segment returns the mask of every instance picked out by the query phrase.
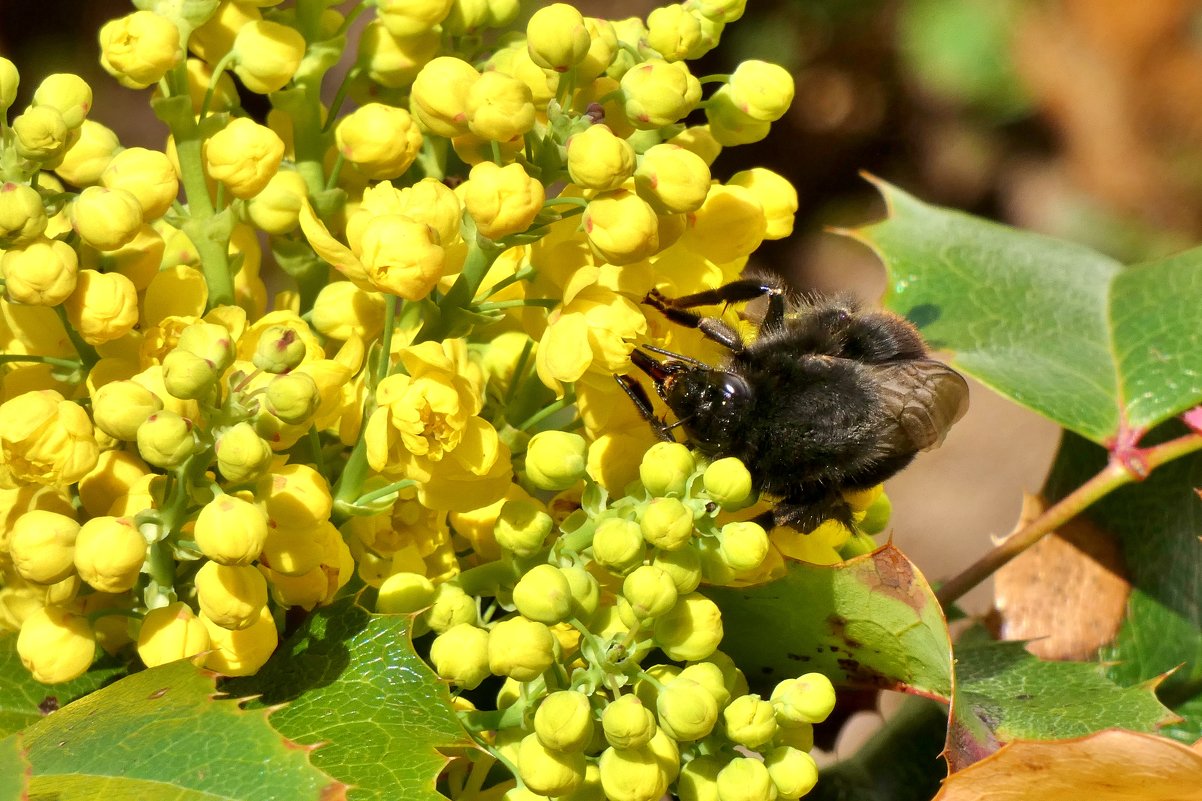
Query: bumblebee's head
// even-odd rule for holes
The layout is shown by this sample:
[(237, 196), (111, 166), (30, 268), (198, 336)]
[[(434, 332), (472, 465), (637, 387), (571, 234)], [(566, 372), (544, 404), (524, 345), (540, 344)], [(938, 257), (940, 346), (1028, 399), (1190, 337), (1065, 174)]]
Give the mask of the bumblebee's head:
[(751, 411), (753, 393), (749, 384), (740, 375), (701, 364), (671, 359), (659, 363), (638, 351), (631, 355), (633, 363), (649, 375), (655, 383), (657, 392), (679, 420), (694, 441), (704, 450), (713, 451), (721, 449), (739, 436)]

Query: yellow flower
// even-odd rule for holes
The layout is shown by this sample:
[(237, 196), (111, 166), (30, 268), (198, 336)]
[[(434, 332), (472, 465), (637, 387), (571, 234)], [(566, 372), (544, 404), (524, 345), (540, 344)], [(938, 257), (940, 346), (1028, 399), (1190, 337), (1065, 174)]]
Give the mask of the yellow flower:
[(388, 29), (386, 22), (378, 18), (365, 26), (359, 40), (358, 63), (371, 80), (389, 89), (402, 89), (411, 85), (424, 65), (437, 55), (442, 45), (441, 32), (436, 27), (410, 36), (398, 36)]
[(107, 23), (100, 30), (101, 65), (125, 87), (141, 89), (159, 81), (183, 55), (180, 45), (179, 30), (171, 20), (150, 11), (141, 10)]
[(85, 617), (73, 614), (61, 608), (51, 606), (34, 612), (27, 617), (22, 625), (17, 641), (17, 650), (22, 662), (36, 680), (45, 683), (63, 682), (80, 676), (91, 666), (95, 653), (95, 639), (90, 625)]
[(112, 130), (97, 122), (85, 119), (78, 131), (78, 136), (72, 141), (58, 164), (54, 167), (56, 173), (65, 180), (77, 186), (87, 186), (98, 182), (104, 169), (120, 148), (118, 137)]
[(138, 321), (137, 291), (131, 280), (118, 273), (102, 273), (92, 270), (83, 270), (78, 273), (75, 290), (63, 305), (68, 317), (75, 329), (87, 343), (95, 346), (119, 338), (129, 332)]
[(516, 163), (501, 167), (491, 162), (481, 162), (472, 168), (464, 193), (464, 204), (477, 226), (481, 234), (491, 239), (498, 239), (507, 235), (525, 231), (540, 211), (545, 200), (545, 190), (541, 183), (528, 175), (522, 165)]
[(442, 276), (445, 266), (445, 252), (437, 241), (437, 233), (429, 226), (400, 215), (383, 215), (372, 219), (364, 229), (359, 245), (361, 262), (373, 286), (378, 290), (396, 295), (406, 300), (418, 300), (426, 296)]
[(49, 107), (31, 107), (13, 120), (12, 128), (16, 153), (23, 158), (38, 162), (52, 163), (64, 153), (70, 142), (70, 131), (61, 115), (56, 109)]
[(214, 179), (222, 182), (235, 197), (249, 199), (264, 189), (270, 179), (278, 170), (284, 154), (285, 146), (283, 140), (271, 129), (243, 116), (234, 119), (224, 128), (205, 141), (203, 151), (208, 174)]
[(151, 667), (198, 654), (208, 649), (210, 642), (207, 629), (188, 606), (180, 601), (172, 604), (149, 611), (143, 620), (138, 634), (137, 651), (144, 664)]
[(80, 405), (66, 400), (55, 390), (43, 390), (23, 394), (0, 405), (0, 482), (10, 485), (14, 481), (51, 485), (76, 483), (95, 466), (99, 453), (91, 422)]
[(34, 240), (41, 236), (47, 225), (47, 219), (41, 196), (30, 185), (5, 182), (0, 185), (0, 246), (7, 247), (24, 244)]
[(567, 144), (567, 167), (572, 180), (581, 187), (603, 191), (616, 189), (634, 173), (636, 161), (634, 148), (624, 139), (618, 137), (606, 125), (592, 125), (584, 131), (569, 138)]
[(794, 82), (791, 74), (781, 66), (760, 60), (748, 60), (740, 63), (730, 78), (728, 85), (731, 99), (738, 108), (753, 119), (770, 122), (780, 119), (788, 109), (794, 94)]
[(564, 3), (555, 3), (535, 11), (527, 25), (527, 46), (531, 59), (541, 67), (559, 72), (565, 72), (583, 60), (588, 54), (591, 40), (582, 15), (576, 8)]
[(385, 179), (398, 177), (406, 171), (416, 158), (422, 147), (422, 135), (409, 113), (403, 109), (378, 103), (368, 103), (342, 118), (335, 131), (335, 140), (340, 153), (370, 179)]
[(772, 240), (781, 239), (791, 235), (798, 206), (798, 197), (796, 189), (786, 178), (768, 169), (757, 167), (736, 173), (728, 182), (728, 186), (740, 186), (751, 191), (760, 203), (765, 213), (767, 225), (764, 238)]
[(472, 65), (461, 59), (448, 56), (441, 56), (431, 60), (423, 66), (413, 82), (411, 93), (411, 105), (415, 114), (424, 126), (439, 136), (452, 137), (467, 133), (467, 97), (472, 85), (481, 77)]
[(296, 228), (301, 207), (308, 196), (308, 189), (303, 177), (297, 171), (281, 170), (271, 177), (266, 186), (247, 203), (247, 214), (255, 226), (270, 234), (279, 235), (288, 233)]
[(584, 213), (582, 222), (590, 247), (597, 258), (611, 264), (624, 265), (640, 261), (655, 253), (660, 247), (658, 219), (654, 209), (635, 193), (625, 189), (617, 189), (597, 196), (590, 201)]
[(594, 285), (586, 287), (574, 295), (569, 302), (551, 312), (536, 355), (536, 364), (539, 376), (549, 387), (556, 387), (558, 382), (575, 382), (591, 368), (611, 375), (624, 370), (635, 339), (647, 332), (647, 322), (638, 306), (622, 295), (600, 286)]
[(626, 113), (631, 122), (638, 128), (644, 130), (659, 128), (673, 123), (687, 115), (699, 102), (701, 95), (700, 83), (690, 72), (685, 63), (650, 59), (624, 73), (621, 79), (621, 88), (625, 97)]
[(0, 269), (6, 281), (5, 288), (7, 296), (18, 303), (40, 306), (55, 306), (66, 300), (75, 289), (78, 275), (78, 261), (76, 253), (69, 245), (59, 240), (39, 240), (23, 246), (7, 249), (0, 258)]
[(141, 206), (144, 220), (153, 220), (159, 218), (171, 207), (179, 191), (179, 182), (171, 162), (164, 153), (144, 148), (134, 147), (123, 150), (111, 159), (100, 177), (101, 185), (111, 189), (125, 189), (133, 194)]
[(124, 246), (134, 239), (143, 224), (144, 219), (141, 205), (136, 196), (125, 189), (110, 189), (99, 186), (93, 186), (84, 189), (69, 208), (72, 227), (86, 243), (100, 250), (111, 250)]
[(241, 27), (238, 31), (233, 44), (236, 55), (234, 70), (245, 86), (253, 92), (264, 94), (280, 90), (290, 81), (300, 65), (306, 50), (305, 38), (296, 29), (272, 21), (256, 20)]
[(385, 27), (396, 36), (412, 36), (425, 32), (439, 23), (446, 17), (452, 7), (452, 0), (381, 0), (377, 4), (377, 16)]
[(505, 142), (518, 138), (533, 128), (535, 120), (535, 110), (531, 91), (525, 83), (501, 72), (489, 71), (480, 76), (470, 87), (466, 99), (467, 124), (472, 133), (492, 141)]

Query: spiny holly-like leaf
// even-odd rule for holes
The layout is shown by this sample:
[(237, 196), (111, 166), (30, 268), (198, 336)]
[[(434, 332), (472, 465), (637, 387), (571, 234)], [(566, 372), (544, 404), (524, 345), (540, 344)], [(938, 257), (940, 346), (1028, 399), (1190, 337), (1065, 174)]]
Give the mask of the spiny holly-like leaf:
[(51, 685), (43, 684), (35, 680), (21, 662), (16, 650), (16, 635), (0, 637), (0, 736), (16, 732), (39, 720), (45, 715), (99, 688), (124, 673), (126, 668), (112, 660), (103, 660), (82, 676), (72, 681)]
[[(1202, 694), (1202, 556), (1202, 545), (1199, 541), (1202, 504), (1194, 490), (1202, 485), (1202, 454), (1193, 454), (1159, 467), (1143, 482), (1127, 485), (1095, 503), (1085, 513), (1095, 525), (1118, 539), (1133, 588), (1128, 603), (1128, 613), (1112, 646), (1102, 651), (1102, 658), (1109, 663), (1108, 676), (1126, 687), (1169, 674), (1157, 690), (1166, 704), (1187, 719), (1181, 730), (1202, 729), (1202, 704), (1187, 703)], [(1073, 435), (1065, 435), (1043, 494), (1053, 501), (1068, 493), (1106, 465), (1106, 451)], [(1149, 443), (1183, 434), (1184, 428), (1174, 422), (1152, 433)]]
[(877, 182), (891, 210), (888, 219), (854, 233), (879, 254), (889, 270), (888, 305), (917, 323), (933, 346), (953, 351), (953, 364), (1003, 394), (1095, 442), (1105, 443), (1125, 431), (1146, 429), (1202, 402), (1202, 326), (1198, 325), (1198, 309), (1202, 307), (1202, 248), (1170, 258), (1128, 267), (1089, 248), (1013, 229), (926, 204), (890, 185)]
[(237, 700), (215, 700), (215, 676), (184, 660), (134, 674), (86, 696), (32, 725), (24, 733), (24, 745), (33, 768), (30, 797), (74, 801), (170, 798), (179, 801), (260, 801), (317, 799), (332, 801), (345, 797), (345, 786), (312, 767), (308, 750), (282, 738), (268, 723), (265, 710), (243, 710)]
[(1026, 652), (1021, 642), (986, 643), (956, 646), (956, 688), (946, 756), (955, 771), (990, 753), (997, 745), (1019, 739), (1048, 740), (1076, 737), (1114, 727), (1150, 733), (1176, 717), (1158, 701), (1150, 685), (1122, 688), (1107, 679), (1098, 665), (1091, 663), (1043, 661)]
[(30, 766), (23, 753), (22, 740), (18, 733), (0, 740), (0, 801), (25, 801), (30, 770)]
[(451, 709), (448, 689), (414, 652), (409, 636), (410, 618), (401, 615), (372, 615), (349, 598), (315, 611), (255, 677), (230, 682), (227, 688), (237, 694), (260, 693), (263, 704), (290, 703), (272, 716), (271, 723), (289, 738), (302, 743), (326, 743), (312, 756), (315, 764), (340, 779), (354, 785), (350, 799), (443, 799), (434, 789), (435, 778), (447, 760), (436, 749), (473, 746)]
[(1048, 742), (1016, 742), (1008, 744), (995, 754), (948, 778), (934, 801), (1048, 801), (1202, 801), (1202, 754), (1172, 740), (1152, 735), (1118, 730), (1108, 730), (1077, 739)]
[(889, 544), (872, 553), (830, 567), (794, 562), (784, 578), (756, 588), (708, 588), (705, 593), (721, 607), (725, 633), (722, 648), (734, 657), (753, 684), (770, 687), (780, 680), (816, 670), (845, 685), (905, 691), (944, 699), (951, 696), (951, 646), (945, 619), (929, 585), (913, 564), (898, 550)]

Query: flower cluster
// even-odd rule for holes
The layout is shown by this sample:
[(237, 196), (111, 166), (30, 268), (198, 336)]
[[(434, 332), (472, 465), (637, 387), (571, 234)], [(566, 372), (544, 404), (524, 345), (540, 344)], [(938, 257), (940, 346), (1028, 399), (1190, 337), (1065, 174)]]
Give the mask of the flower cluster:
[[(374, 588), (382, 611), (413, 613), (434, 670), (461, 689), (503, 676), (499, 724), (475, 728), (482, 744), (515, 772), (513, 795), (657, 799), (670, 785), (684, 798), (798, 798), (814, 783), (807, 727), (830, 711), (830, 683), (812, 675), (782, 683), (768, 700), (752, 695), (721, 645), (721, 617), (703, 587), (771, 581), (789, 558), (829, 563), (864, 550), (889, 514), (879, 492), (849, 499), (863, 516), (856, 531), (832, 523), (810, 534), (764, 530), (746, 466), (728, 459), (700, 465), (684, 445), (660, 443), (615, 381), (639, 343), (715, 361), (715, 348), (694, 330), (673, 327), (639, 303), (651, 289), (681, 296), (735, 279), (761, 241), (790, 235), (798, 196), (785, 178), (758, 167), (718, 180), (710, 170), (723, 148), (761, 140), (793, 99), (792, 77), (774, 64), (746, 60), (731, 75), (696, 77), (689, 67), (744, 11), (741, 0), (688, 0), (619, 22), (589, 17), (560, 2), (538, 9), (517, 32), (515, 0), (377, 0), (341, 86), (322, 94), (324, 80), (346, 50), (354, 19), (317, 0), (157, 4), (107, 23), (100, 32), (101, 64), (125, 87), (145, 89), (165, 131), (161, 149), (126, 146), (92, 115), (92, 88), (74, 74), (48, 75), (19, 110), (17, 67), (0, 57), (0, 628), (19, 632), (17, 650), (34, 677), (51, 684), (81, 675), (101, 650), (150, 666), (197, 655), (223, 675), (254, 674), (275, 652), (287, 609), (309, 610), (362, 587)], [(258, 120), (241, 107), (235, 77), (244, 91), (265, 95), (272, 110)]]

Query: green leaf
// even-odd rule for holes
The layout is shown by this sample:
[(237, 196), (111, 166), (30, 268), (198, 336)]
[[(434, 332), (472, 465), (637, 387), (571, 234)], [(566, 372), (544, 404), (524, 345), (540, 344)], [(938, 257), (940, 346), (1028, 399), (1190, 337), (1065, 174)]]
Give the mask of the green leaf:
[(725, 634), (721, 648), (732, 656), (753, 683), (767, 688), (786, 678), (817, 670), (842, 685), (896, 690), (945, 699), (951, 695), (951, 646), (946, 623), (933, 591), (914, 565), (897, 549), (888, 544), (874, 552), (833, 566), (792, 563), (786, 577), (762, 586), (745, 588), (709, 588), (704, 592), (721, 607)]
[(1102, 668), (1094, 663), (1043, 661), (1028, 653), (1021, 642), (989, 642), (980, 644), (960, 645), (956, 648), (956, 686), (948, 748), (949, 759), (957, 769), (1004, 743), (1017, 739), (1034, 740), (1068, 739), (1111, 728), (1152, 733), (1175, 718), (1157, 699), (1150, 683), (1124, 689), (1106, 678)]
[(18, 731), (41, 719), (49, 712), (59, 708), (97, 689), (125, 673), (126, 667), (110, 659), (101, 660), (82, 676), (72, 681), (51, 685), (43, 684), (34, 680), (22, 663), (16, 650), (16, 635), (0, 636), (0, 737)]
[(0, 741), (0, 801), (24, 801), (28, 798), (27, 789), (30, 766), (23, 753), (23, 743), (20, 734), (13, 734)]
[(1087, 248), (1010, 228), (926, 204), (888, 184), (877, 182), (890, 208), (890, 218), (854, 233), (879, 254), (889, 270), (889, 306), (917, 323), (933, 346), (954, 352), (952, 364), (1003, 394), (1095, 442), (1104, 444), (1125, 433), (1142, 431), (1202, 402), (1202, 327), (1196, 323), (1202, 302), (1202, 248), (1170, 258), (1129, 267)]
[(243, 710), (236, 700), (214, 700), (215, 677), (185, 660), (139, 672), (86, 696), (27, 728), (23, 737), (33, 771), (29, 795), (63, 801), (103, 799), (114, 801), (168, 797), (182, 801), (301, 799), (335, 799), (344, 797), (346, 788), (310, 765), (308, 750), (284, 739), (267, 723), (267, 712)]
[(435, 778), (447, 761), (436, 749), (474, 747), (451, 708), (448, 688), (414, 652), (410, 639), (410, 617), (370, 614), (350, 598), (316, 610), (256, 676), (229, 682), (229, 689), (237, 693), (262, 693), (261, 704), (290, 703), (272, 716), (271, 721), (285, 736), (302, 743), (327, 743), (313, 754), (313, 763), (354, 787), (351, 799), (441, 799), (434, 789)]

